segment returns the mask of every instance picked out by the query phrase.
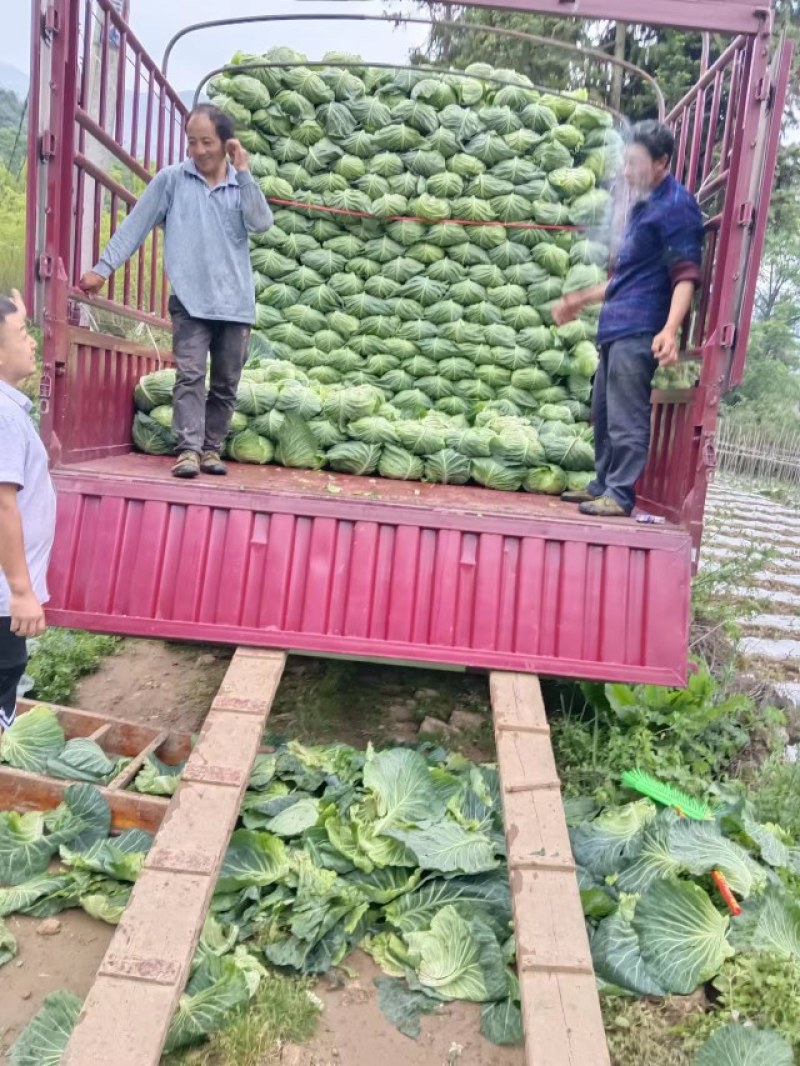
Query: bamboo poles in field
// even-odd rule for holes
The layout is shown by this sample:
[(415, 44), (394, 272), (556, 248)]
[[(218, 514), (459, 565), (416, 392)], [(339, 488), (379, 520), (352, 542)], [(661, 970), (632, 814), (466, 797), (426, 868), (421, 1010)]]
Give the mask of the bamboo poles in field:
[(800, 427), (796, 424), (788, 425), (776, 434), (757, 427), (732, 426), (722, 421), (719, 427), (716, 445), (718, 466), (721, 471), (737, 476), (771, 480), (796, 485), (800, 484)]

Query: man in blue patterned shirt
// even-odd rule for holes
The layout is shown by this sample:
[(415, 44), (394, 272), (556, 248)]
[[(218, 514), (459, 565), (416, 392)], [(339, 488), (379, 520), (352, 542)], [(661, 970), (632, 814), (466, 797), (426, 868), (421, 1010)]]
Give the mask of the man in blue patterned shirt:
[(695, 288), (700, 280), (704, 220), (693, 196), (670, 174), (670, 167), (675, 138), (667, 127), (649, 120), (634, 127), (625, 158), (625, 178), (634, 199), (622, 242), (606, 283), (562, 298), (553, 310), (557, 325), (575, 319), (588, 304), (602, 302), (598, 333), (600, 360), (593, 388), (592, 410), (596, 451), (595, 478), (584, 492), (565, 492), (563, 500), (580, 504), (581, 512), (600, 517), (624, 517), (631, 514), (635, 501), (635, 485), (645, 469), (650, 440), (651, 382), (657, 366), (669, 367), (678, 361), (678, 335), (691, 306)]

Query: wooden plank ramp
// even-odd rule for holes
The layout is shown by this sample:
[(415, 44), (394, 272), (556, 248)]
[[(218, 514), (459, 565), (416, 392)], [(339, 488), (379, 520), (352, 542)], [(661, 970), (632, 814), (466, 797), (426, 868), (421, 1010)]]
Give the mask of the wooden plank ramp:
[(182, 993), (227, 846), (285, 663), (284, 653), (239, 648), (233, 658), (182, 775), (181, 783), (170, 803), (124, 913), (99, 968), (60, 1066), (83, 1066), (106, 1063), (116, 1066), (158, 1066), (172, 1016)]
[(539, 680), (535, 675), (494, 672), (489, 677), (504, 814), (522, 1004), (526, 1066), (610, 1066), (600, 1006), (551, 741)]

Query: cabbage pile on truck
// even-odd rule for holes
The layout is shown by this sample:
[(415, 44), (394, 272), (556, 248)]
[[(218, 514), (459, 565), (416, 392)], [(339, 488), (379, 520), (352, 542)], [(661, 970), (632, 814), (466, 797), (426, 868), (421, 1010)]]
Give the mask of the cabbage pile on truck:
[[(323, 61), (347, 66), (309, 66), (300, 54), (278, 48), (264, 57), (237, 53), (226, 73), (209, 84), (210, 99), (235, 120), (238, 136), (251, 155), (251, 170), (274, 208), (275, 226), (251, 242), (258, 314), (226, 451), (234, 461), (329, 468), (340, 472), (551, 493), (586, 485), (593, 467), (593, 438), (588, 422), (591, 381), (597, 365), (595, 317), (555, 327), (551, 308), (561, 295), (604, 281), (607, 250), (601, 238), (612, 202), (607, 188), (620, 161), (621, 142), (608, 113), (585, 103), (585, 94), (543, 94), (523, 75), (474, 63), (461, 75), (420, 68), (393, 70), (364, 67), (356, 56), (327, 55)], [(136, 390), (135, 444), (146, 452), (165, 454), (173, 448), (170, 402), (175, 373), (165, 369), (142, 380)], [(246, 69), (257, 62), (286, 65)]]

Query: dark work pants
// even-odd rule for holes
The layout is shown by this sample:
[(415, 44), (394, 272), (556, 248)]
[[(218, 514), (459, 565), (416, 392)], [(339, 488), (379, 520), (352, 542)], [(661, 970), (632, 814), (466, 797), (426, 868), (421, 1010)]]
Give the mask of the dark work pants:
[(8, 728), (13, 724), (15, 713), (17, 686), (25, 670), (28, 659), (26, 640), (11, 632), (9, 616), (0, 617), (0, 728)]
[[(219, 451), (228, 432), (242, 370), (246, 358), (250, 327), (241, 323), (192, 318), (175, 295), (171, 295), (168, 306), (173, 325), (173, 348), (177, 372), (173, 403), (173, 428), (177, 438), (176, 452)], [(207, 399), (205, 388), (207, 362), (209, 353), (211, 361), (210, 385)]]
[(651, 433), (651, 382), (658, 364), (651, 350), (653, 335), (648, 333), (624, 338), (601, 347), (599, 364), (593, 387), (592, 410), (595, 438), (595, 479), (588, 488), (593, 495), (608, 495), (628, 511), (633, 509), (635, 502), (635, 486), (646, 466)]

